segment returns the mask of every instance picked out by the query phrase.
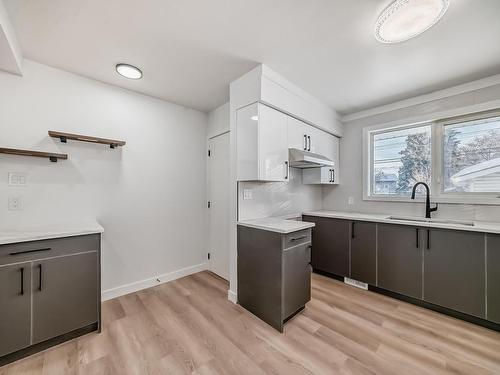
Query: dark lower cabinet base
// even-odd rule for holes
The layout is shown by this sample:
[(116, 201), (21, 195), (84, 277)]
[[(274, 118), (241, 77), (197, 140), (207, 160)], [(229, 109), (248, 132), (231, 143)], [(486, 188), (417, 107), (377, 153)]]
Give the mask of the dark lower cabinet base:
[(0, 367), (18, 360), (37, 353), (44, 350), (70, 340), (78, 337), (95, 331), (99, 332), (98, 322), (96, 322), (87, 326), (45, 341), (28, 347), (12, 353), (6, 355), (0, 358)]
[[(409, 303), (421, 307), (441, 313), (448, 316), (462, 320), (496, 331), (500, 332), (500, 324), (491, 321), (467, 314), (463, 313), (437, 305), (418, 299), (404, 295), (381, 288), (372, 285), (368, 285), (368, 290), (377, 293)], [(336, 279), (340, 281), (344, 281), (344, 277), (319, 270), (314, 269), (314, 273)]]

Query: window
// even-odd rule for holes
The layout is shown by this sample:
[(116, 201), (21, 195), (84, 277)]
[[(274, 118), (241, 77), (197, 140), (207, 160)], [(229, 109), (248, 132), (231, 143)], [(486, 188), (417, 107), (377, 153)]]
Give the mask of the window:
[(443, 166), (444, 188), (444, 193), (485, 193), (500, 192), (500, 116), (483, 119), (456, 123), (444, 126), (444, 136), (443, 140), (444, 160)]
[(419, 181), (423, 181), (431, 185), (431, 171), (432, 167), (431, 152), (431, 125), (421, 126), (395, 130), (388, 130), (372, 134), (373, 163), (372, 184), (372, 193), (375, 195), (408, 195), (411, 191), (414, 184)]
[(487, 114), (443, 120), (408, 126), (401, 126), (382, 129), (364, 129), (365, 146), (364, 199), (381, 200), (395, 200), (402, 201), (409, 200), (412, 188), (417, 181), (426, 182), (430, 187), (434, 199), (439, 202), (474, 203), (487, 203), (500, 204), (500, 114), (491, 112)]

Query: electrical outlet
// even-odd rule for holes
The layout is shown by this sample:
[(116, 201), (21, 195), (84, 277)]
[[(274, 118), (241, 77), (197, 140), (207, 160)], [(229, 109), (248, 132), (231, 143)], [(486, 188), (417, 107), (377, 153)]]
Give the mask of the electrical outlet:
[(349, 205), (353, 205), (354, 203), (354, 197), (348, 197), (348, 203)]
[(17, 196), (10, 196), (8, 199), (8, 209), (11, 211), (15, 211), (22, 210), (23, 208), (22, 201), (21, 197)]
[(8, 185), (11, 186), (26, 186), (27, 184), (27, 175), (23, 173), (11, 172), (9, 173), (8, 174)]
[(253, 193), (251, 189), (244, 189), (243, 192), (243, 199), (245, 200), (249, 200), (253, 199)]

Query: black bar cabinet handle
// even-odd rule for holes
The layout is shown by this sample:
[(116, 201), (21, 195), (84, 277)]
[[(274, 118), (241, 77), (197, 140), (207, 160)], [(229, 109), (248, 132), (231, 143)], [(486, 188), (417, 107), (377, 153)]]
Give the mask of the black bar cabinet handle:
[(332, 182), (335, 182), (335, 171), (336, 170), (332, 169)]
[(308, 140), (308, 147), (307, 151), (311, 151), (311, 137), (309, 136), (307, 136)]
[(303, 148), (306, 152), (307, 148), (307, 136), (308, 135), (304, 134), (304, 148)]
[(20, 295), (24, 295), (24, 267), (23, 267), (21, 268), (20, 269)]
[(41, 291), (42, 291), (42, 265), (40, 264), (38, 265), (39, 271), (39, 286), (38, 290)]
[(416, 228), (416, 248), (419, 248), (419, 230), (420, 229)]
[(429, 251), (430, 247), (430, 231), (431, 230), (427, 229), (427, 248)]
[(293, 238), (292, 237), (290, 241), (297, 241), (303, 239), (307, 237), (308, 236), (304, 235), (297, 237)]
[(286, 172), (285, 179), (288, 179), (289, 178), (289, 174), (288, 161), (285, 161), (285, 166)]
[(355, 237), (355, 224), (354, 220), (351, 224), (351, 238), (354, 239)]
[(39, 249), (29, 250), (16, 252), (12, 252), (8, 255), (18, 255), (31, 253), (45, 251), (49, 251), (52, 249), (50, 248), (43, 248)]

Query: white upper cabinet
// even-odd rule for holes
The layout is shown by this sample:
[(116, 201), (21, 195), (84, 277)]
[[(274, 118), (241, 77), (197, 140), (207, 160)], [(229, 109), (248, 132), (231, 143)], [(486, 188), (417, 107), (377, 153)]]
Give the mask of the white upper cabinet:
[(309, 125), (301, 121), (287, 115), (288, 129), (288, 147), (303, 150), (307, 150), (308, 144), (308, 140), (307, 138)]
[(289, 169), (288, 171), (287, 115), (260, 103), (256, 103), (237, 110), (237, 126), (236, 130), (237, 146), (237, 181), (288, 181)]

